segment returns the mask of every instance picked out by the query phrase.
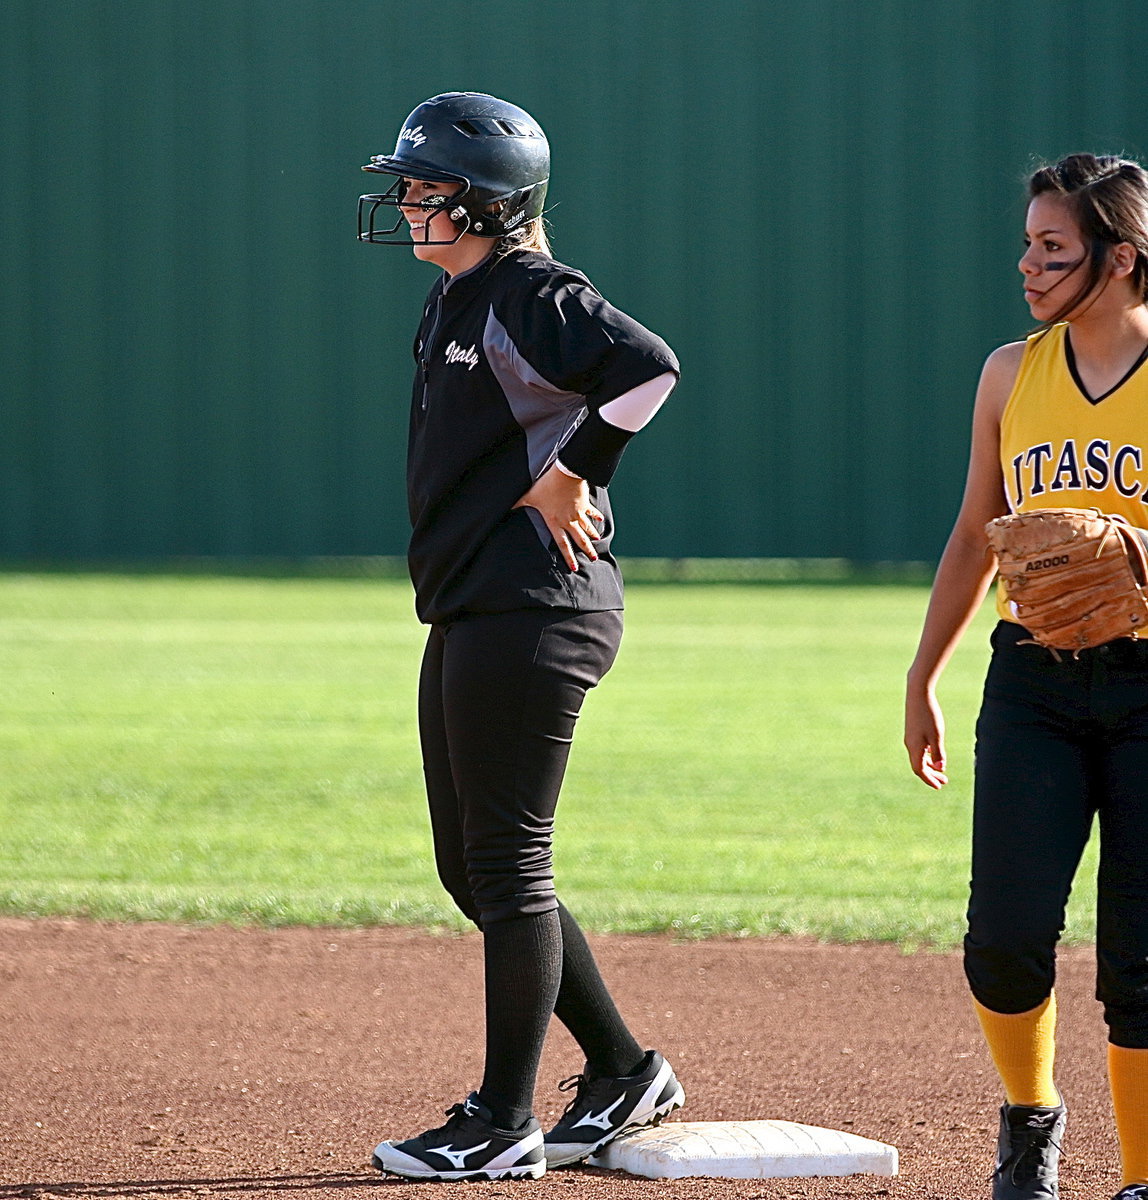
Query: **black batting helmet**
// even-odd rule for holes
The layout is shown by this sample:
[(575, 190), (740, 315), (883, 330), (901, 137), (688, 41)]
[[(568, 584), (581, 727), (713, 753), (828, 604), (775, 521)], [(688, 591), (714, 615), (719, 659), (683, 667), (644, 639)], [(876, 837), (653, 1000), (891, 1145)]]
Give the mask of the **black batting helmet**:
[[(450, 214), (458, 231), (449, 244), (468, 232), (486, 238), (499, 238), (542, 214), (549, 176), (549, 147), (544, 132), (530, 115), (515, 105), (484, 93), (452, 92), (436, 95), (416, 107), (403, 124), (392, 155), (375, 155), (362, 169), (401, 177), (386, 193), (363, 195), (359, 201), (359, 240), (385, 244), (411, 244), (407, 238), (393, 238), (403, 221), (400, 215), (390, 229), (376, 229), (375, 216), (380, 206), (397, 207), (404, 202), (403, 178), (461, 184), (459, 192), (450, 198)], [(432, 210), (447, 202), (437, 196), (419, 206)]]

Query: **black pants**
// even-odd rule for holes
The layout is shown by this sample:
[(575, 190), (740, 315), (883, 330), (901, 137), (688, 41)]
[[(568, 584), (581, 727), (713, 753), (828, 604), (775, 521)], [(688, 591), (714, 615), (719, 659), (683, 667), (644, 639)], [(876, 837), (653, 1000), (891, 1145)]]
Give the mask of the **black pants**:
[(1148, 641), (1122, 639), (1073, 656), (1061, 651), (1061, 662), (1040, 646), (1019, 644), (1029, 635), (1018, 625), (1001, 621), (992, 637), (993, 651), (977, 726), (972, 879), (964, 967), (975, 998), (987, 1008), (1007, 1014), (1036, 1008), (1050, 993), (1055, 979), (1055, 946), (1063, 929), (1066, 902), (1095, 814), (1101, 830), (1097, 925), (1097, 998), (1102, 1002), (1111, 1042), (1130, 1048), (1148, 1048)]
[(540, 608), (471, 616), (431, 628), (423, 660), (419, 692), (420, 733), (438, 876), (464, 914), (480, 925), (556, 910), (551, 845), (555, 810), (577, 718), (586, 693), (612, 666), (622, 635), (622, 613), (613, 611), (586, 613)]

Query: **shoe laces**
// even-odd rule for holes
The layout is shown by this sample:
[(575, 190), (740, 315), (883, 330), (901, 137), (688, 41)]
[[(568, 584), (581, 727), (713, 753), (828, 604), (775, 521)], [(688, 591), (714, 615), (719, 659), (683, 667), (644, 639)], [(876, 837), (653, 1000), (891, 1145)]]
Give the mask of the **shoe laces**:
[(468, 1103), (465, 1101), (454, 1104), (444, 1112), (448, 1119), (444, 1124), (432, 1130), (427, 1133), (437, 1133), (444, 1132), (470, 1117), (477, 1115), (475, 1111), (468, 1107)]
[(560, 1119), (563, 1119), (584, 1102), (588, 1103), (595, 1086), (600, 1083), (603, 1077), (594, 1076), (584, 1072), (567, 1078), (559, 1083), (558, 1087), (559, 1091), (569, 1091), (574, 1088), (575, 1093), (564, 1109)]

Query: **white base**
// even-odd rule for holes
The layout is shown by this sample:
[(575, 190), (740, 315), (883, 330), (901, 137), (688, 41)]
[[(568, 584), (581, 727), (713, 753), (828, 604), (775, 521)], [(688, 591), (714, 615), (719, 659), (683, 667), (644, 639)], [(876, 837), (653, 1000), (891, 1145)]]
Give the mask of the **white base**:
[(716, 1177), (737, 1178), (784, 1178), (870, 1174), (894, 1177), (898, 1172), (898, 1151), (892, 1146), (845, 1132), (779, 1120), (756, 1120), (736, 1122), (684, 1122), (641, 1128), (622, 1135), (587, 1160), (589, 1165), (614, 1169), (649, 1178)]

